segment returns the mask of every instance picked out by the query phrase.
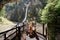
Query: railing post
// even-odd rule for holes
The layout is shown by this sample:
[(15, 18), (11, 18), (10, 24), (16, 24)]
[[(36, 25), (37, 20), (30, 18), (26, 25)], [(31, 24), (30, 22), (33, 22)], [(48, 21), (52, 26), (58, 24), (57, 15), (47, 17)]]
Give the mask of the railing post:
[(17, 30), (18, 30), (16, 25), (16, 37), (18, 33)]
[(6, 32), (4, 35), (4, 40), (8, 39), (6, 37)]
[(21, 40), (21, 33), (20, 29), (22, 28), (18, 27), (18, 40)]
[(43, 37), (44, 35), (44, 22), (43, 24)]

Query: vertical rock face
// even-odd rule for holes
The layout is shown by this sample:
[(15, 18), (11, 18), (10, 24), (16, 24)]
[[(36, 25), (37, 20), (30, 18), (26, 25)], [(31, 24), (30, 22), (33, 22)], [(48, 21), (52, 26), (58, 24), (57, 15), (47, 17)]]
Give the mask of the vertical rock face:
[(43, 6), (43, 3), (46, 3), (46, 0), (20, 0), (20, 3), (24, 3), (23, 4), (27, 2), (31, 2), (31, 5), (35, 5), (40, 4), (40, 6)]
[(4, 4), (8, 2), (8, 0), (0, 0), (0, 11), (4, 5)]
[[(24, 19), (25, 13), (26, 10), (24, 9), (26, 9), (24, 4), (27, 3), (31, 2), (31, 5), (29, 6), (33, 5), (34, 6), (38, 6), (36, 7), (40, 6), (42, 9), (44, 2), (45, 4), (45, 0), (21, 0), (17, 2), (17, 3), (16, 5), (16, 0), (11, 0), (9, 1), (14, 1), (10, 3), (10, 2), (5, 5), (6, 9), (5, 7), (6, 15), (6, 17), (9, 19), (15, 21), (13, 20), (18, 21), (19, 21)], [(16, 9), (16, 7), (17, 7), (17, 8)], [(23, 19), (20, 19), (21, 18)]]
[[(47, 0), (20, 0), (20, 5), (23, 6), (25, 4), (23, 3), (29, 2), (33, 3), (31, 4), (34, 5), (40, 4), (40, 6), (43, 6), (43, 3), (47, 2), (45, 1)], [(0, 0), (0, 5), (4, 6), (3, 4), (7, 4), (6, 3), (15, 1), (17, 0)], [(0, 7), (1, 9), (1, 6)]]

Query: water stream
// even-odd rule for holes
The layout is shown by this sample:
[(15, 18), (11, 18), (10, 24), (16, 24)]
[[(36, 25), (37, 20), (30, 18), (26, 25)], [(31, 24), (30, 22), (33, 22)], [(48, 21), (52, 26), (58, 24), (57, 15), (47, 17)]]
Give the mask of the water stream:
[(27, 18), (28, 9), (30, 4), (31, 3), (25, 5), (26, 7), (25, 17), (23, 21), (21, 22), (25, 22)]

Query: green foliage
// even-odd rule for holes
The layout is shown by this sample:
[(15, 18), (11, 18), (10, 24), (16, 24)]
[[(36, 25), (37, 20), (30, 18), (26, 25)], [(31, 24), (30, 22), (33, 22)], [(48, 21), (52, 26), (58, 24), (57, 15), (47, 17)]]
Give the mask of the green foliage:
[(48, 25), (47, 30), (48, 28), (48, 34), (49, 40), (55, 40), (55, 28), (54, 27), (56, 26)]
[[(53, 1), (52, 1), (46, 4), (46, 5), (43, 10), (42, 9), (40, 16), (41, 14), (40, 19), (43, 24), (44, 23), (49, 23), (55, 21), (55, 20), (58, 15), (60, 8), (60, 0), (55, 0)], [(50, 1), (51, 0), (49, 0), (49, 1)]]
[(41, 12), (41, 14), (39, 10), (41, 22), (44, 23), (46, 22), (47, 18), (47, 16), (48, 10), (43, 9)]
[(1, 17), (4, 16), (5, 10), (5, 5), (0, 11), (0, 22), (2, 22), (2, 21)]
[(48, 24), (47, 31), (48, 29), (48, 35), (49, 39), (47, 40), (55, 40), (55, 26), (54, 27), (53, 24), (55, 25), (56, 24), (57, 17), (60, 13), (60, 0), (48, 0), (46, 6), (45, 5), (44, 9), (38, 11), (40, 12), (37, 14), (40, 14), (40, 17), (41, 23), (52, 23), (50, 24), (52, 25)]
[(38, 12), (39, 8), (37, 8), (37, 7), (32, 5), (32, 7), (31, 5), (28, 11), (28, 19), (29, 21), (31, 17), (34, 21), (41, 23), (40, 22), (40, 17), (39, 19), (40, 15)]
[(2, 24), (13, 25), (14, 23), (6, 18), (2, 17), (0, 17), (0, 26)]
[(50, 3), (54, 1), (55, 0), (47, 0), (47, 3)]
[(54, 24), (55, 26), (55, 22), (57, 18), (56, 18), (60, 13), (60, 0), (47, 0), (50, 2), (47, 2), (46, 7), (45, 5), (44, 10), (43, 8), (40, 15), (42, 15), (40, 17), (41, 23), (46, 23), (51, 23), (51, 25), (49, 24), (48, 27), (47, 31), (48, 29), (48, 35), (49, 39), (47, 40), (55, 40), (55, 32), (54, 34), (55, 30), (54, 28), (56, 27), (52, 25)]
[(0, 9), (0, 16), (3, 16), (5, 12), (5, 5), (2, 9), (1, 11)]

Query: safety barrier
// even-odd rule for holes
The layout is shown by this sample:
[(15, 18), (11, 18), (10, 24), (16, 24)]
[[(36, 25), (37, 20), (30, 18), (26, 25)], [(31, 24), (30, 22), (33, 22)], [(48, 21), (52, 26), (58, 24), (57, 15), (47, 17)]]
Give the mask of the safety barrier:
[[(21, 32), (20, 29), (21, 29), (21, 27), (23, 27), (23, 25), (22, 26), (18, 26), (16, 25), (14, 28), (8, 30), (1, 33), (0, 33), (0, 35), (3, 34), (4, 37), (4, 40), (9, 40), (8, 38), (15, 34), (15, 36), (12, 38), (13, 39), (15, 36), (18, 36), (18, 40), (20, 40), (21, 39)], [(10, 34), (7, 36), (7, 33), (11, 31), (16, 30), (16, 31), (14, 31), (12, 34)], [(16, 33), (16, 34), (15, 33)], [(11, 39), (10, 40), (11, 40)]]

